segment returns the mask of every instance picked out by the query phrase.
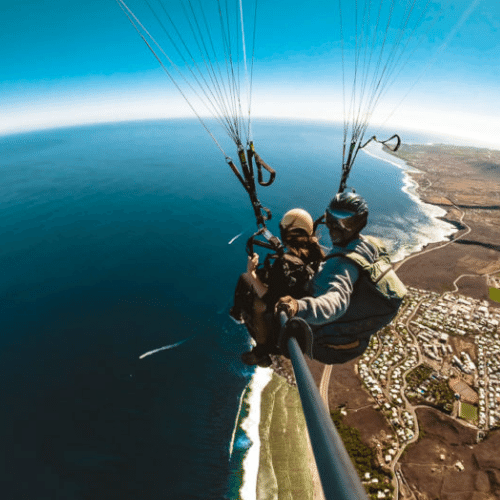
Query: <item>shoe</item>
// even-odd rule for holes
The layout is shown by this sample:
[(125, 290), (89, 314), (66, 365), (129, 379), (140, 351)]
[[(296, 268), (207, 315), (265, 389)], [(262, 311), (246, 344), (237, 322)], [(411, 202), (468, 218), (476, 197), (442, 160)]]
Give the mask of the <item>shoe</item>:
[(251, 366), (257, 365), (261, 367), (267, 367), (271, 365), (272, 361), (268, 353), (263, 346), (257, 346), (250, 351), (246, 352), (241, 355), (241, 358), (244, 363)]

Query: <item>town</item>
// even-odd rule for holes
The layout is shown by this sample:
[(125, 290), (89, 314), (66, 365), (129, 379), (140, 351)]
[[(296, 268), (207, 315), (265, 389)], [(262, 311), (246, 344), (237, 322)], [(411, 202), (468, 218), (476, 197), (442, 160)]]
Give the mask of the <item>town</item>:
[[(385, 416), (394, 433), (379, 445), (379, 462), (394, 473), (397, 469), (396, 465), (407, 445), (417, 440), (419, 436), (419, 430), (415, 407), (423, 405), (431, 406), (477, 429), (478, 440), (483, 439), (489, 430), (500, 426), (500, 308), (492, 307), (486, 302), (448, 292), (443, 294), (410, 288), (398, 315), (392, 323), (373, 337), (369, 347), (359, 361), (358, 372), (365, 386)], [(388, 491), (379, 491), (376, 498), (389, 498)], [(455, 465), (459, 471), (463, 466), (459, 461)]]

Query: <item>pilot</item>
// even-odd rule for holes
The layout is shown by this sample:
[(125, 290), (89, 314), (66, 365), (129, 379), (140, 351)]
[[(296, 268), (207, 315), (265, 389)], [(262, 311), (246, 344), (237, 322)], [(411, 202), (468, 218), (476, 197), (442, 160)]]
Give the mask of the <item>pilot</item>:
[(283, 297), (277, 301), (276, 312), (285, 311), (288, 317), (296, 316), (305, 320), (309, 325), (313, 333), (313, 358), (327, 364), (342, 363), (361, 355), (368, 345), (371, 335), (390, 322), (395, 317), (407, 290), (393, 270), (386, 248), (380, 239), (359, 234), (368, 222), (368, 207), (366, 201), (354, 192), (343, 192), (336, 195), (331, 201), (322, 217), (328, 229), (333, 246), (319, 271), (307, 285), (308, 296), (297, 299), (291, 296)]

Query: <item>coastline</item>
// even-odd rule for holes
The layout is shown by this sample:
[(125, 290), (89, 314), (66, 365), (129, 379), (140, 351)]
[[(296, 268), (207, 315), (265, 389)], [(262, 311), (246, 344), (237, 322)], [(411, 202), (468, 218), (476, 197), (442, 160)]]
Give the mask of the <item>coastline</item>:
[(370, 147), (363, 151), (368, 155), (376, 159), (392, 165), (402, 171), (403, 177), (403, 185), (401, 189), (414, 203), (418, 205), (430, 220), (430, 223), (418, 228), (418, 232), (412, 245), (407, 247), (401, 248), (392, 258), (393, 262), (398, 262), (402, 261), (411, 255), (415, 255), (425, 249), (430, 245), (439, 244), (452, 238), (459, 228), (447, 219), (447, 211), (443, 208), (432, 203), (424, 197), (420, 191), (420, 186), (418, 182), (418, 175), (423, 174), (416, 166), (410, 164), (406, 161), (390, 153), (388, 148), (380, 144), (370, 144)]
[(426, 145), (403, 145), (397, 154), (386, 149), (387, 154), (408, 165), (407, 174), (415, 185), (415, 195), (427, 205), (436, 207), (445, 213), (438, 218), (455, 229), (447, 241), (429, 242), (417, 252), (412, 253), (396, 266), (398, 274), (406, 285), (435, 292), (456, 291), (467, 296), (486, 301), (491, 306), (500, 307), (498, 302), (491, 300), (489, 289), (495, 276), (500, 270), (500, 175), (500, 151), (494, 150), (438, 144)]
[(298, 391), (296, 386), (290, 361), (281, 356), (273, 356), (273, 365), (269, 368), (257, 368), (249, 384), (243, 397), (249, 409), (248, 414), (238, 426), (245, 432), (250, 442), (242, 464), (243, 474), (243, 481), (239, 492), (241, 500), (273, 500), (284, 497), (292, 499), (309, 500), (323, 500), (322, 490), (308, 435), (307, 428)]
[[(472, 255), (488, 269), (488, 258), (498, 259), (498, 271), (500, 271), (500, 248), (489, 248), (487, 242), (461, 246), (457, 243), (463, 237), (474, 231), (483, 236), (482, 226), (473, 213), (470, 221), (466, 213), (484, 209), (480, 204), (459, 207), (461, 198), (457, 192), (451, 193), (448, 185), (435, 190), (435, 179), (430, 178), (429, 172), (420, 168), (427, 159), (425, 155), (419, 160), (410, 160), (380, 147), (376, 154), (369, 152), (367, 153), (381, 161), (390, 163), (403, 171), (403, 190), (414, 202), (419, 204), (428, 216), (435, 221), (432, 234), (420, 234), (415, 245), (401, 250), (396, 256), (398, 273), (405, 283), (424, 289), (442, 291), (454, 283), (461, 270), (448, 265), (453, 258), (463, 259), (463, 252), (468, 253), (469, 257), (465, 264), (470, 263)], [(262, 444), (260, 457), (263, 464), (262, 470), (260, 464), (257, 479), (257, 500), (278, 498), (270, 493), (276, 491), (276, 482), (270, 487), (269, 479), (265, 479), (265, 471), (273, 468), (274, 455), (270, 458), (273, 440), (270, 436), (268, 423), (273, 417), (278, 418), (287, 409), (281, 404), (276, 402), (276, 378), (281, 378), (281, 384), (287, 384), (293, 390), (293, 371), (288, 360), (279, 357), (285, 362), (280, 366), (273, 364), (274, 374), (272, 379), (262, 392), (261, 405), (260, 439)], [(437, 158), (433, 158), (427, 163), (432, 167), (439, 159), (440, 171), (435, 175), (443, 178), (452, 177), (450, 162), (444, 161), (441, 153), (438, 149)], [(494, 194), (500, 192), (500, 182), (490, 185), (489, 195), (482, 199), (483, 205), (491, 206), (500, 205), (500, 197), (496, 202)], [(488, 300), (487, 287), (482, 286), (482, 291), (474, 287), (468, 290), (470, 295)], [(308, 457), (308, 471), (314, 471), (315, 465), (311, 450), (306, 450), (300, 445)], [(316, 490), (311, 496), (298, 496), (289, 498), (310, 498), (315, 500), (321, 498), (321, 493)], [(480, 274), (484, 267), (476, 266), (475, 270), (480, 277), (487, 273)], [(450, 244), (455, 247), (455, 255), (450, 256)], [(315, 472), (310, 472), (307, 481), (311, 481)], [(309, 493), (313, 491), (312, 481), (308, 483), (311, 489)], [(436, 280), (436, 270), (441, 272)], [(480, 176), (481, 182), (485, 181), (484, 176)], [(499, 215), (494, 213), (493, 220)], [(500, 242), (500, 226), (498, 232)], [(277, 441), (281, 436), (273, 438)], [(307, 436), (307, 430), (302, 437)], [(498, 252), (494, 256), (491, 252)], [(318, 380), (318, 374), (314, 377)], [(475, 150), (471, 149), (473, 155)]]
[(254, 373), (247, 387), (242, 395), (242, 399), (240, 403), (240, 411), (241, 409), (241, 403), (246, 403), (248, 410), (248, 415), (239, 422), (240, 412), (238, 412), (237, 421), (236, 421), (230, 448), (230, 454), (232, 454), (234, 441), (235, 432), (239, 424), (240, 428), (244, 431), (250, 444), (245, 454), (242, 465), (243, 474), (240, 494), (242, 500), (256, 500), (257, 483), (261, 449), (262, 443), (262, 438), (260, 430), (262, 419), (262, 414), (265, 413), (267, 405), (263, 399), (265, 390), (275, 375), (270, 368), (257, 368)]

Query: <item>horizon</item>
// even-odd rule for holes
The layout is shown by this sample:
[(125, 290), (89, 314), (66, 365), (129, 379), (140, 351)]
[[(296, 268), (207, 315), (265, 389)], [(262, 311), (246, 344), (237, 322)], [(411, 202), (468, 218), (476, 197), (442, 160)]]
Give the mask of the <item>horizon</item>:
[[(81, 19), (75, 17), (81, 10), (58, 0), (52, 0), (48, 6), (32, 5), (26, 0), (22, 0), (13, 6), (2, 0), (6, 23), (5, 42), (0, 50), (7, 69), (0, 85), (3, 98), (0, 104), (0, 136), (72, 126), (147, 120), (162, 120), (196, 117), (137, 35), (115, 2), (103, 4), (97, 0), (90, 0)], [(498, 79), (498, 60), (494, 55), (500, 52), (500, 6), (495, 0), (455, 1), (444, 0), (432, 4), (444, 6), (437, 29), (429, 33), (387, 96), (380, 102), (367, 134), (376, 134), (378, 128), (404, 129), (451, 136), (477, 143), (479, 147), (500, 148), (500, 122), (496, 113), (500, 106), (500, 83)], [(298, 2), (276, 16), (275, 11), (280, 8), (279, 2), (261, 2), (253, 87), (252, 119), (280, 119), (333, 123), (342, 122), (342, 91), (338, 40), (334, 37), (335, 9), (325, 0), (317, 0), (315, 9), (301, 9)]]

